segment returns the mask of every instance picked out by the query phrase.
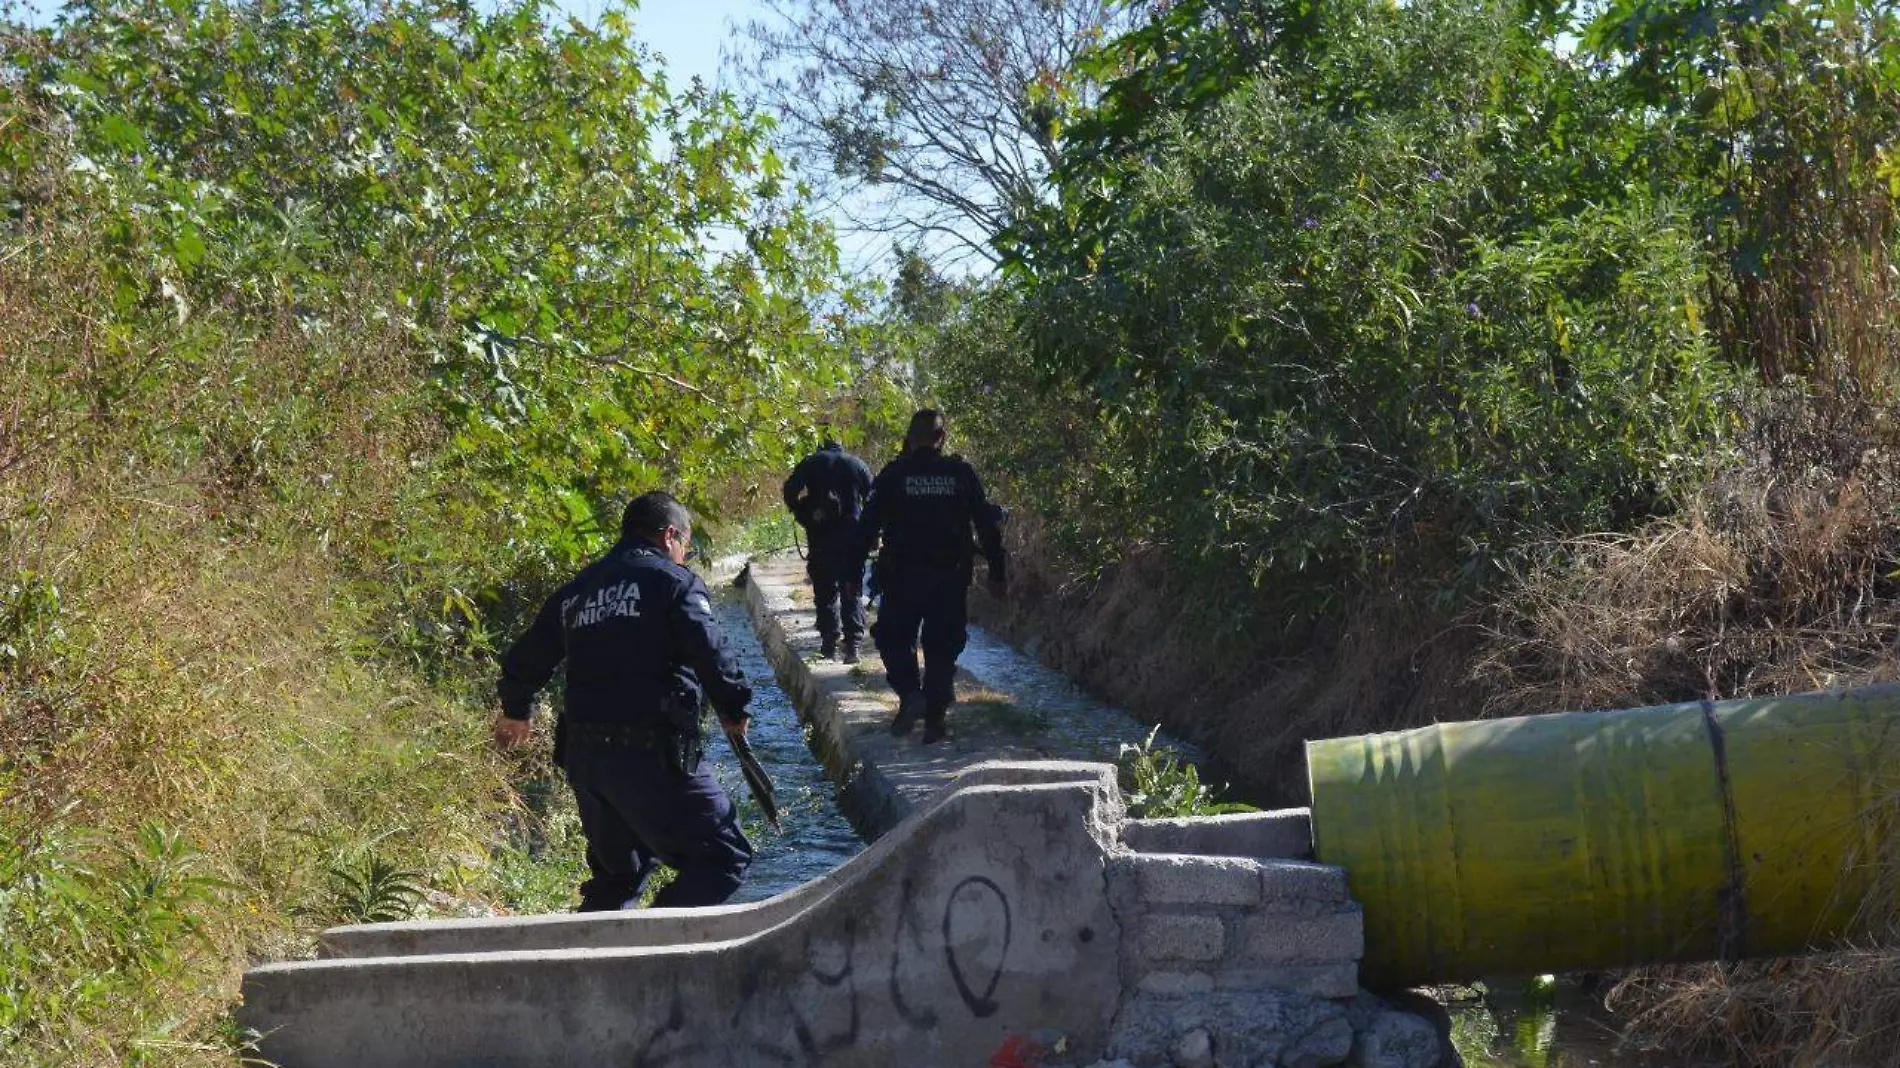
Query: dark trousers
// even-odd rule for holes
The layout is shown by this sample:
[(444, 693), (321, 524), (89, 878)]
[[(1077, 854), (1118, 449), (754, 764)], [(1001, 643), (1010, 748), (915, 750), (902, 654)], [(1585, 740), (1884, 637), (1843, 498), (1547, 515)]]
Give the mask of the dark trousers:
[(638, 895), (660, 862), (675, 869), (677, 877), (654, 897), (653, 907), (696, 907), (724, 903), (741, 884), (752, 857), (752, 846), (737, 825), (734, 807), (705, 763), (692, 776), (680, 776), (660, 749), (569, 742), (564, 755), (565, 772), (574, 793), (588, 847), (587, 856), (591, 876), (582, 886), (581, 911), (615, 910)]
[(814, 543), (808, 563), (807, 571), (813, 587), (818, 629), (821, 639), (829, 645), (842, 635), (845, 642), (856, 644), (865, 632), (865, 613), (862, 601), (862, 563), (856, 555), (844, 552), (820, 552), (818, 545)]
[(872, 634), (892, 688), (901, 697), (920, 690), (916, 650), (921, 641), (924, 662), (921, 684), (928, 714), (939, 715), (953, 702), (956, 660), (967, 642), (967, 573), (948, 569), (893, 569), (880, 575), (882, 599)]

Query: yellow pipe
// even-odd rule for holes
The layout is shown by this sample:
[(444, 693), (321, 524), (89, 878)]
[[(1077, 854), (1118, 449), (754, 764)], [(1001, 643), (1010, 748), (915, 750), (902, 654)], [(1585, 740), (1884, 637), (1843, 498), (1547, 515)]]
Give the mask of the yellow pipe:
[(1804, 952), (1853, 936), (1892, 824), (1893, 757), (1900, 756), (1900, 685), (1847, 692), (1442, 724), (1410, 731), (1307, 743), (1316, 856), (1344, 869), (1365, 912), (1366, 948), (1361, 980), (1374, 989), (1504, 975)]

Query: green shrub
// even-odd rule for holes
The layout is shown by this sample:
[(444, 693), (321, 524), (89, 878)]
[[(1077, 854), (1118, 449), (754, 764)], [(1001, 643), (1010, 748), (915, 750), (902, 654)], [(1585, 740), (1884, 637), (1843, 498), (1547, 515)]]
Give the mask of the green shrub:
[(1164, 818), (1208, 816), (1255, 810), (1253, 806), (1242, 803), (1217, 801), (1215, 789), (1201, 782), (1198, 768), (1169, 747), (1155, 744), (1159, 731), (1157, 726), (1140, 745), (1123, 744), (1118, 751), (1119, 776), (1130, 818)]
[[(1553, 530), (1595, 529), (1651, 513), (1723, 429), (1723, 399), (1736, 380), (1703, 339), (1700, 261), (1691, 222), (1668, 203), (1636, 195), (1610, 205), (1589, 200), (1638, 136), (1578, 67), (1548, 53), (1500, 7), (1443, 2), (1332, 5), (1217, 92), (1169, 102), (1111, 92), (1059, 171), (1061, 201), (1015, 233), (1016, 272), (963, 317), (938, 367), (958, 409), (981, 409), (982, 448), (1009, 471), (1086, 571), (1135, 543), (1164, 545), (1187, 570), (1242, 578), (1235, 600), (1276, 605), (1287, 620), (1329, 615), (1365, 579), (1407, 559), (1442, 592), (1467, 593), (1498, 576), (1497, 561)], [(1520, 148), (1523, 132), (1560, 104), (1573, 109), (1564, 149)]]

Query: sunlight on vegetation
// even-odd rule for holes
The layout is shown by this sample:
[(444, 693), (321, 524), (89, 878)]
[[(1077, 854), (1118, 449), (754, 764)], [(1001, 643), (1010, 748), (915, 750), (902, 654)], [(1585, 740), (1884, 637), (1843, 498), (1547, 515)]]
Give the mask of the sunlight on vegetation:
[(488, 752), (493, 654), (555, 580), (608, 541), (627, 495), (666, 484), (710, 518), (735, 524), (760, 506), (755, 484), (795, 455), (816, 412), (882, 412), (899, 394), (849, 355), (864, 293), (840, 277), (828, 224), (815, 217), (759, 118), (707, 88), (666, 86), (620, 12), (584, 29), (533, 3), (489, 12), (415, 5), (112, 2), (72, 7), (57, 26), (0, 30), (0, 680), (0, 930), (9, 962), (0, 981), (0, 1060), (12, 1065), (227, 1063), (242, 1044), (226, 1017), (240, 968), (304, 954), (317, 927), (331, 922), (568, 906), (579, 862), (577, 837), (556, 811), (549, 836), (530, 849), (522, 790), (548, 773)]
[(1130, 818), (1170, 818), (1217, 815), (1257, 810), (1251, 804), (1217, 801), (1217, 791), (1200, 780), (1198, 768), (1169, 747), (1155, 743), (1160, 730), (1157, 726), (1140, 745), (1121, 744), (1117, 759), (1122, 789)]
[[(1078, 676), (1266, 782), (1292, 782), (1305, 738), (1506, 712), (1740, 696), (1891, 678), (1900, 625), (1900, 283), (1894, 252), (1900, 176), (1900, 10), (1878, 0), (1612, 0), (1603, 4), (1049, 0), (1005, 36), (913, 4), (753, 31), (749, 69), (786, 65), (735, 94), (668, 82), (620, 7), (585, 26), (542, 0), (498, 6), (352, 0), (88, 0), (35, 27), (0, 5), (0, 1061), (12, 1066), (233, 1065), (246, 1049), (228, 1014), (246, 964), (307, 955), (322, 924), (343, 920), (567, 909), (585, 866), (579, 827), (546, 751), (491, 753), (493, 658), (557, 581), (611, 540), (629, 495), (666, 485), (696, 509), (712, 557), (792, 545), (776, 485), (825, 422), (869, 459), (887, 456), (913, 402), (940, 403), (1013, 518), (1013, 602)], [(1653, 969), (1625, 978), (1614, 997), (1648, 1037), (1748, 1066), (1888, 1064), (1900, 957), (1884, 943), (1794, 962)], [(1148, 738), (1119, 761), (1134, 811), (1171, 816), (1229, 811), (1193, 766)], [(841, 269), (826, 204), (811, 187), (875, 193), (885, 232), (905, 234), (881, 285)], [(1034, 710), (996, 708), (989, 718), (1030, 730)], [(824, 62), (816, 46), (876, 63)]]

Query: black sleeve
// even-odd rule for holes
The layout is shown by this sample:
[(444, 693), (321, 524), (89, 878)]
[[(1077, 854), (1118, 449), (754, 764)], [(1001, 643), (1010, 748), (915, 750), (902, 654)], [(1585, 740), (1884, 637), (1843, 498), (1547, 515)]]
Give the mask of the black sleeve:
[(736, 724), (750, 717), (746, 707), (753, 694), (712, 612), (709, 591), (695, 575), (684, 583), (669, 608), (669, 621), (674, 638), (686, 664), (694, 670), (712, 706), (723, 720)]
[(872, 486), (872, 475), (867, 465), (861, 460), (853, 458), (851, 472), (853, 489), (858, 499), (863, 500), (869, 496)]
[(888, 517), (888, 507), (881, 502), (894, 480), (891, 466), (887, 466), (878, 476), (871, 488), (859, 521), (859, 534), (860, 550), (867, 554), (877, 548), (883, 524)]
[(973, 469), (965, 465), (967, 502), (977, 534), (978, 542), (988, 566), (988, 574), (991, 581), (1004, 581), (1006, 576), (1006, 561), (999, 518), (1001, 511), (989, 502), (979, 478)]
[(808, 463), (801, 461), (782, 485), (782, 497), (787, 508), (797, 520), (803, 524), (804, 506), (800, 498), (805, 491), (809, 478)]
[(501, 676), (497, 687), (504, 715), (514, 719), (527, 720), (531, 718), (534, 695), (549, 681), (565, 654), (563, 625), (560, 609), (561, 592), (543, 604), (529, 630), (503, 655)]

